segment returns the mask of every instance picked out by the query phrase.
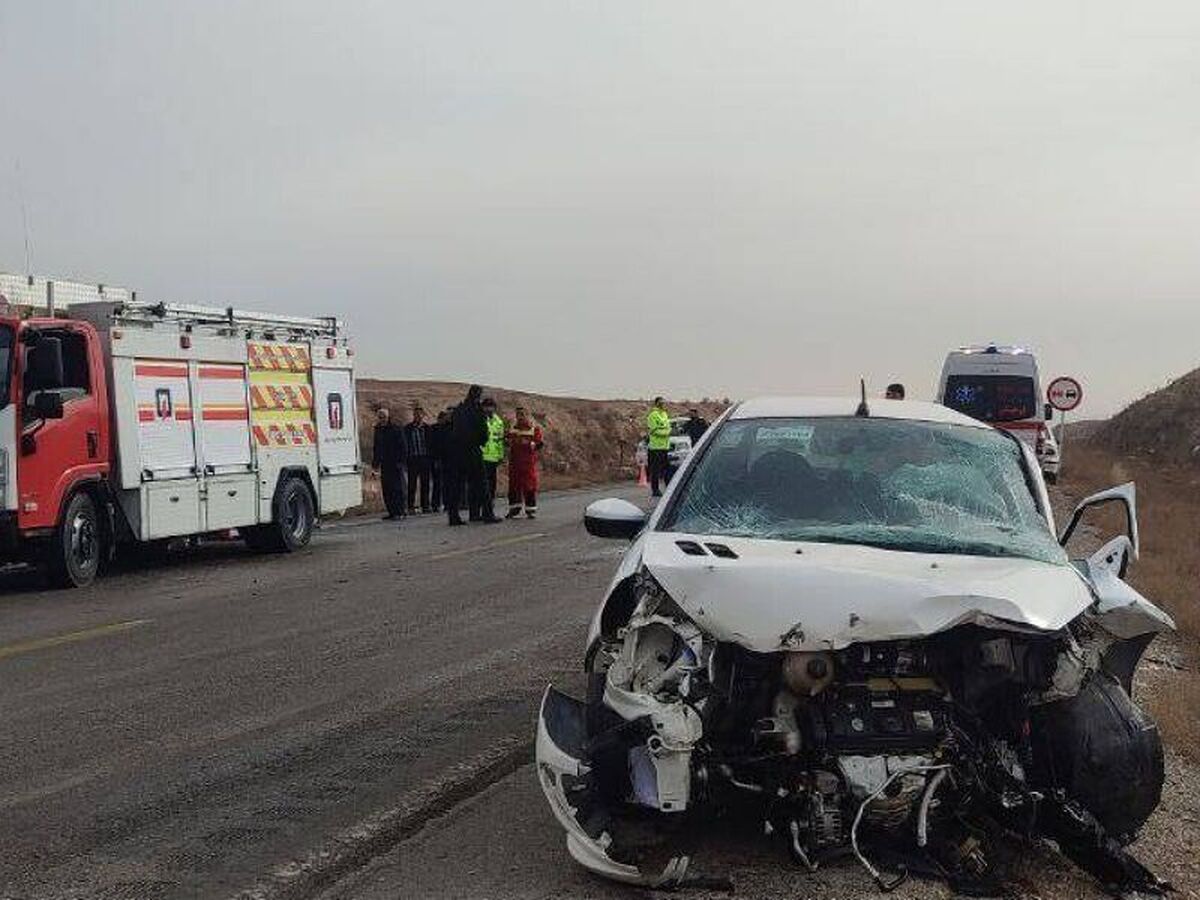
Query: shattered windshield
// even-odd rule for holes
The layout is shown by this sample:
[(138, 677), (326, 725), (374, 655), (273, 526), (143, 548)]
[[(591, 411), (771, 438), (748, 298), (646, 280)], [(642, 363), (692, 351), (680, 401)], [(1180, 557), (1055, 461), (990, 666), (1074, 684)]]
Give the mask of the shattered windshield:
[(1067, 557), (1047, 526), (1028, 484), (1016, 441), (994, 430), (952, 424), (866, 418), (730, 420), (722, 426), (664, 518), (662, 529), (697, 534), (870, 545), (905, 551), (1023, 557), (1064, 564)]

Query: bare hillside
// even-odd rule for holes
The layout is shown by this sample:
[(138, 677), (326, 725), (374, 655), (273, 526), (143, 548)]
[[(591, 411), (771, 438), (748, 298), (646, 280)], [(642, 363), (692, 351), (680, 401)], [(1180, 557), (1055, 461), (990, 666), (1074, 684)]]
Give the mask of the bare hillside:
[[(1102, 419), (1083, 419), (1076, 421), (1069, 421), (1066, 425), (1066, 440), (1072, 442), (1089, 440), (1106, 425), (1108, 420)], [(1054, 425), (1053, 430), (1058, 440), (1062, 442), (1064, 438), (1062, 426)]]
[(1116, 453), (1140, 457), (1153, 457), (1158, 461), (1180, 464), (1200, 464), (1200, 368), (1177, 379), (1165, 387), (1138, 400), (1109, 420), (1093, 434), (1092, 441), (1098, 446)]
[[(634, 477), (632, 460), (634, 444), (644, 432), (645, 415), (649, 407), (649, 400), (599, 400), (541, 395), (485, 385), (485, 395), (495, 398), (502, 416), (511, 421), (516, 405), (525, 405), (545, 432), (546, 446), (543, 456), (543, 481), (545, 488), (562, 488)], [(364, 458), (370, 459), (372, 425), (377, 407), (388, 406), (399, 421), (408, 421), (413, 403), (420, 402), (431, 421), (438, 411), (462, 401), (468, 387), (465, 383), (430, 381), (390, 381), (361, 378), (358, 383), (359, 410)], [(724, 408), (725, 403), (709, 400), (692, 403), (686, 400), (667, 404), (672, 413), (684, 414), (690, 406), (697, 406), (711, 422)]]

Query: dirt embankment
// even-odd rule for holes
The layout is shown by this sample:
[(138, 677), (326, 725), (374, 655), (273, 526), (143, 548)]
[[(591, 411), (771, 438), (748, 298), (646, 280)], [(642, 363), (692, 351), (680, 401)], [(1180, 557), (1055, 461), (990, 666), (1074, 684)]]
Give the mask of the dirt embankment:
[(1196, 369), (1154, 392), (1131, 404), (1096, 430), (1089, 440), (1097, 446), (1114, 453), (1178, 465), (1200, 466), (1200, 369)]
[[(543, 429), (546, 443), (542, 458), (542, 485), (547, 490), (610, 482), (636, 477), (633, 458), (635, 444), (645, 431), (645, 418), (651, 400), (596, 400), (545, 395), (486, 386), (483, 394), (495, 398), (501, 415), (512, 422), (516, 405), (524, 405)], [(420, 403), (429, 422), (438, 412), (461, 402), (469, 386), (465, 383), (432, 381), (400, 381), (359, 379), (357, 392), (363, 459), (371, 459), (371, 439), (376, 410), (383, 406), (390, 408), (396, 421), (409, 422), (413, 405)], [(672, 414), (684, 415), (693, 406), (712, 422), (730, 402), (706, 399), (695, 401), (684, 399), (667, 403)], [(377, 496), (377, 484), (368, 476), (366, 488), (369, 500)]]
[[(1142, 593), (1173, 616), (1179, 631), (1160, 635), (1149, 648), (1136, 674), (1135, 697), (1160, 726), (1167, 749), (1167, 782), (1160, 807), (1147, 824), (1134, 848), (1137, 855), (1161, 876), (1173, 882), (1180, 897), (1200, 897), (1200, 595), (1200, 543), (1196, 537), (1196, 515), (1200, 508), (1200, 472), (1191, 466), (1169, 465), (1145, 457), (1120, 455), (1096, 443), (1082, 441), (1067, 449), (1062, 478), (1056, 490), (1056, 512), (1061, 524), (1077, 500), (1100, 489), (1131, 480), (1137, 484), (1141, 546), (1141, 558), (1130, 567), (1129, 581)], [(1099, 540), (1122, 532), (1124, 524), (1116, 508), (1086, 519)], [(1038, 896), (1078, 896), (1067, 883), (1049, 890), (1044, 882), (1039, 885)]]
[[(1200, 368), (1134, 402), (1109, 420), (1089, 425), (1084, 437), (1066, 445), (1061, 490), (1071, 501), (1102, 488), (1129, 481), (1137, 483), (1142, 557), (1130, 569), (1130, 580), (1137, 589), (1173, 616), (1179, 632), (1156, 642), (1150, 653), (1159, 657), (1153, 681), (1163, 689), (1152, 691), (1147, 702), (1173, 747), (1200, 765), (1200, 542), (1197, 538), (1197, 517), (1200, 512)], [(1118, 511), (1111, 509), (1093, 520), (1103, 534), (1117, 534), (1123, 529)]]
[[(1072, 503), (1097, 490), (1133, 480), (1137, 486), (1141, 548), (1140, 559), (1130, 567), (1129, 579), (1135, 588), (1174, 617), (1178, 634), (1160, 638), (1150, 650), (1151, 663), (1158, 662), (1154, 680), (1164, 688), (1152, 695), (1149, 704), (1169, 743), (1200, 765), (1200, 543), (1197, 539), (1197, 514), (1200, 510), (1200, 473), (1189, 467), (1167, 465), (1137, 457), (1120, 456), (1094, 444), (1081, 443), (1068, 451), (1059, 488), (1065, 498)], [(1111, 508), (1087, 519), (1104, 538), (1124, 531), (1120, 512)]]

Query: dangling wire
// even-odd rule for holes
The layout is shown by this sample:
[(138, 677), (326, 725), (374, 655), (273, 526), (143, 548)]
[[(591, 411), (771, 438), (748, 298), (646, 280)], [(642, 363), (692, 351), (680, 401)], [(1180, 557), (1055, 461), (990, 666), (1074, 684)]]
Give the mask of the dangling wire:
[(851, 847), (855, 856), (880, 888), (886, 892), (896, 889), (907, 877), (907, 872), (903, 871), (896, 877), (888, 880), (873, 866), (860, 849), (857, 837), (857, 832), (866, 808), (870, 803), (881, 795), (896, 779), (905, 775), (944, 771), (950, 768), (948, 764), (914, 766), (899, 770), (889, 775), (877, 789), (870, 794), (860, 803), (850, 830)]

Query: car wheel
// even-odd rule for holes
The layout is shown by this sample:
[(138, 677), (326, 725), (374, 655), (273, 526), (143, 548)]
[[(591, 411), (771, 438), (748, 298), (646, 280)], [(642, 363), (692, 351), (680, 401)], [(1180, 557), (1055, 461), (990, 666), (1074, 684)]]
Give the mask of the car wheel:
[(103, 554), (104, 543), (99, 514), (95, 501), (85, 490), (72, 495), (65, 508), (62, 518), (49, 542), (47, 550), (47, 567), (51, 582), (58, 587), (82, 587), (91, 583), (97, 575)]

